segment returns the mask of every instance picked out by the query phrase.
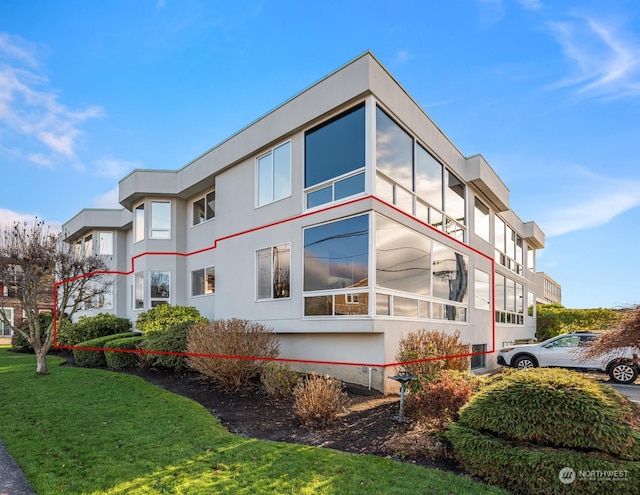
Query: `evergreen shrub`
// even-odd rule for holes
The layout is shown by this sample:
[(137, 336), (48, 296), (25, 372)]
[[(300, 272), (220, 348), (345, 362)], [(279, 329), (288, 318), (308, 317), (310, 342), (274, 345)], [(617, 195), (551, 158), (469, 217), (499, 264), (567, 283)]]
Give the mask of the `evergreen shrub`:
[(127, 332), (131, 329), (131, 321), (125, 318), (121, 318), (109, 313), (100, 313), (93, 316), (82, 316), (75, 322), (62, 325), (57, 329), (57, 335), (56, 344), (63, 346), (74, 346), (91, 339)]
[[(77, 366), (86, 367), (103, 367), (107, 365), (104, 351), (96, 350), (90, 350), (74, 349), (73, 352), (75, 362)], [(106, 336), (93, 339), (77, 344), (78, 347), (103, 348), (108, 348), (107, 343), (112, 340), (127, 338), (138, 337), (140, 334), (133, 332), (126, 332), (124, 333)]]
[[(107, 367), (111, 369), (127, 369), (139, 367), (138, 353), (128, 352), (117, 352), (104, 351), (104, 354)], [(128, 337), (111, 340), (105, 343), (105, 347), (110, 349), (133, 350), (139, 350), (138, 346), (145, 338), (139, 335), (134, 337)]]

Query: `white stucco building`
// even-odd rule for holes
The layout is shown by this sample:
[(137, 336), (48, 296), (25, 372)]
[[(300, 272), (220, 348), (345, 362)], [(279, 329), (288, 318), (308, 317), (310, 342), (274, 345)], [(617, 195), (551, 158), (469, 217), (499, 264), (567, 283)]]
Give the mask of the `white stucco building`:
[(178, 170), (135, 170), (119, 181), (120, 210), (84, 209), (64, 225), (68, 240), (111, 257), (116, 281), (110, 293), (102, 296), (88, 312), (108, 311), (135, 320), (139, 313), (161, 303), (194, 306), (208, 319), (238, 317), (262, 322), (279, 332), (282, 358), (340, 363), (344, 365), (307, 364), (354, 382), (389, 390), (395, 384), (386, 378), (397, 370), (383, 366), (394, 362), (398, 340), (412, 330), (422, 328), (461, 332), (462, 338), (480, 352), (471, 363), (475, 370), (495, 367), (495, 351), (503, 342), (534, 337), (535, 317), (528, 316), (527, 307), (535, 304), (535, 251), (544, 247), (544, 235), (534, 222), (525, 223), (509, 208), (509, 190), (480, 154), (466, 158), (369, 51), (297, 95)]

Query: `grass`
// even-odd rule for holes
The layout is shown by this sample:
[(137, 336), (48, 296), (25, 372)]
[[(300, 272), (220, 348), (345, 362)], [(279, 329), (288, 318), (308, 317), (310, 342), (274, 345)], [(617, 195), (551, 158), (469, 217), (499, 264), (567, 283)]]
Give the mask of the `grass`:
[(11, 454), (20, 465), (37, 494), (63, 493), (72, 494), (299, 494), (496, 494), (505, 492), (461, 476), (375, 457), (342, 453), (334, 450), (242, 438), (228, 433), (207, 410), (197, 403), (154, 386), (137, 377), (100, 370), (56, 366), (63, 360), (55, 356), (48, 357), (50, 376), (35, 376), (35, 357), (0, 350), (0, 436)]

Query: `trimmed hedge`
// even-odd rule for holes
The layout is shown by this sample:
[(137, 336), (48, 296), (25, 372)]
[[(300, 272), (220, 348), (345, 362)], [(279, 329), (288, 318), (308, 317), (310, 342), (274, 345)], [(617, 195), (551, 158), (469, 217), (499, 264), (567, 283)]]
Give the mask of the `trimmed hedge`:
[(89, 340), (105, 336), (114, 335), (129, 331), (131, 328), (131, 321), (125, 318), (121, 318), (109, 313), (101, 313), (94, 316), (81, 316), (76, 322), (61, 325), (57, 332), (57, 344), (64, 346), (74, 346)]
[[(139, 362), (138, 353), (124, 352), (114, 352), (104, 351), (105, 358), (107, 367), (111, 369), (120, 369), (135, 368), (139, 366)], [(120, 349), (125, 350), (139, 350), (139, 345), (145, 338), (139, 335), (134, 337), (126, 337), (108, 341), (105, 345), (106, 348)]]
[[(139, 348), (149, 351), (158, 351), (174, 353), (182, 353), (186, 352), (187, 338), (187, 333), (193, 322), (184, 322), (171, 326), (168, 330), (158, 331), (153, 331), (146, 334)], [(146, 364), (153, 368), (169, 370), (176, 372), (184, 371), (187, 367), (185, 356), (170, 354), (145, 354)]]
[[(578, 373), (569, 370), (536, 368), (522, 371), (508, 370), (494, 377), (460, 409), (459, 422), (451, 425), (444, 435), (452, 444), (456, 458), (468, 473), (518, 493), (533, 494), (554, 494), (569, 493), (592, 494), (611, 493), (640, 494), (640, 408), (608, 386), (600, 384)], [(562, 468), (573, 469), (574, 479), (559, 479)]]
[(136, 329), (145, 334), (157, 331), (166, 331), (175, 325), (182, 323), (208, 323), (208, 319), (201, 316), (197, 308), (186, 306), (174, 306), (167, 304), (162, 304), (140, 314), (135, 323)]
[[(618, 493), (627, 495), (640, 493), (640, 462), (625, 461), (606, 454), (580, 452), (567, 449), (559, 449), (516, 443), (481, 433), (473, 429), (453, 424), (446, 433), (446, 437), (454, 447), (456, 457), (468, 473), (482, 477), (486, 482), (506, 488), (516, 494), (552, 495), (563, 494), (597, 495)], [(576, 474), (575, 482), (565, 484), (560, 481), (560, 471), (565, 468), (572, 468)], [(611, 476), (620, 475), (621, 479), (606, 480), (606, 472)]]
[(627, 399), (608, 386), (600, 384), (576, 372), (560, 369), (537, 368), (523, 371), (510, 370), (495, 377), (460, 411), (459, 421), (461, 425), (498, 435), (509, 440), (529, 442), (539, 445), (601, 451), (629, 460), (640, 460), (640, 429), (636, 421), (635, 427), (632, 419), (639, 409)]
[[(76, 365), (83, 367), (103, 367), (107, 365), (104, 351), (88, 350), (74, 349), (73, 353)], [(133, 332), (127, 332), (119, 334), (111, 335), (89, 340), (78, 344), (81, 347), (106, 348), (106, 344), (112, 340), (127, 338), (138, 337), (140, 334)]]

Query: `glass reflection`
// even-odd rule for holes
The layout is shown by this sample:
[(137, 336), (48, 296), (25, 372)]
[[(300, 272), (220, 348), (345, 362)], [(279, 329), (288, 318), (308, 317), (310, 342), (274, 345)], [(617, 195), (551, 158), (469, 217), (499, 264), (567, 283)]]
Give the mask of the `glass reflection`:
[(413, 190), (413, 138), (401, 128), (383, 111), (378, 107), (376, 107), (376, 166), (379, 170), (399, 184), (409, 190)]
[(463, 302), (467, 302), (468, 274), (468, 257), (438, 243), (434, 243), (433, 254), (433, 296), (438, 298), (447, 299), (452, 301)]
[(366, 287), (368, 283), (368, 215), (363, 215), (309, 228), (304, 231), (304, 291), (336, 289), (350, 287)]
[(430, 295), (430, 277), (431, 265), (430, 240), (422, 235), (382, 216), (377, 216), (376, 239), (376, 286), (424, 295)]
[(420, 146), (418, 146), (416, 160), (416, 185), (415, 189), (418, 196), (426, 201), (437, 209), (442, 210), (442, 175), (443, 167), (436, 159)]

